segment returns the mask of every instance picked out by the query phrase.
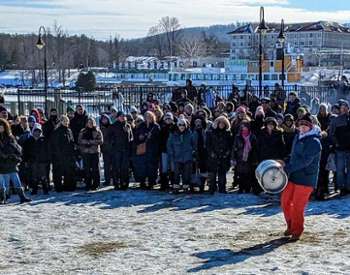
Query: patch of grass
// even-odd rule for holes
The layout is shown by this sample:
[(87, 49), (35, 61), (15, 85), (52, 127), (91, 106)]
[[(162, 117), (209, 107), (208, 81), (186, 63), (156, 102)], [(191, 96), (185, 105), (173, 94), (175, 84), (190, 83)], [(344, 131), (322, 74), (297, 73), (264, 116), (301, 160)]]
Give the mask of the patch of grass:
[(117, 241), (113, 242), (96, 242), (83, 245), (79, 247), (79, 252), (93, 257), (100, 257), (104, 255), (105, 254), (114, 252), (118, 250), (123, 249), (128, 247), (128, 245), (122, 242), (118, 242)]

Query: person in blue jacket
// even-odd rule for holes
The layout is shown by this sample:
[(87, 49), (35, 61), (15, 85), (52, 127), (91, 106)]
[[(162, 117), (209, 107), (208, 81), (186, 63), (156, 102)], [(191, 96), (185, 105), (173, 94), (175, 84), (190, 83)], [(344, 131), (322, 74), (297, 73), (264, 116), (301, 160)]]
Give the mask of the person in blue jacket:
[(294, 139), (291, 155), (289, 160), (284, 167), (289, 177), (289, 181), (281, 196), (281, 204), (287, 225), (287, 229), (285, 232), (285, 236), (291, 236), (291, 240), (295, 241), (299, 240), (304, 230), (304, 211), (310, 196), (313, 191), (317, 186), (321, 153), (322, 146), (321, 145), (320, 138), (321, 131), (319, 127), (313, 124), (311, 114), (307, 113), (298, 122), (298, 128), (299, 132)]

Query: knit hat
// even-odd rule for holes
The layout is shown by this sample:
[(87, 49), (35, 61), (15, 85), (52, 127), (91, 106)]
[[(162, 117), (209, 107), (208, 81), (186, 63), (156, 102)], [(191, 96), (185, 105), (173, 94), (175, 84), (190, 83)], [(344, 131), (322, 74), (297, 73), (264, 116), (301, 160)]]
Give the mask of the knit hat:
[(260, 116), (258, 115), (263, 115), (261, 116), (265, 117), (265, 113), (262, 106), (258, 106), (255, 113), (255, 117)]
[(35, 123), (33, 129), (32, 128), (32, 133), (34, 133), (34, 131), (38, 130), (42, 132), (42, 128), (41, 124), (37, 123)]
[(130, 110), (130, 113), (138, 113), (138, 109), (134, 106), (132, 106)]
[(294, 121), (294, 118), (292, 114), (286, 114), (284, 117), (284, 121), (289, 121), (287, 120)]
[(125, 116), (125, 113), (122, 111), (118, 111), (116, 115), (116, 117)]
[(347, 100), (341, 99), (338, 101), (339, 106), (342, 107), (340, 106), (344, 106), (348, 108), (349, 108), (349, 102)]
[(174, 119), (174, 117), (172, 113), (168, 112), (164, 115), (164, 120), (169, 119), (173, 121)]
[(268, 97), (264, 97), (261, 99), (261, 103), (270, 103), (271, 99)]
[(310, 113), (305, 114), (299, 121), (298, 119), (298, 126), (303, 125), (305, 125), (311, 128), (313, 128), (314, 124), (313, 126), (313, 120)]
[(278, 124), (278, 123), (276, 119), (277, 118), (271, 117), (267, 117), (265, 120), (265, 125), (272, 124), (274, 124), (276, 127)]
[(35, 116), (29, 116), (28, 119), (28, 123), (36, 123), (37, 122)]
[(279, 113), (276, 115), (276, 119), (279, 120), (284, 121), (284, 117), (283, 114)]
[(0, 106), (0, 113), (5, 111), (8, 112), (6, 108), (4, 106)]
[(179, 117), (177, 121), (177, 126), (184, 125), (186, 126), (187, 129), (188, 123), (188, 122), (185, 118), (181, 117)]
[(241, 106), (237, 108), (236, 113), (246, 113), (246, 109), (242, 106)]

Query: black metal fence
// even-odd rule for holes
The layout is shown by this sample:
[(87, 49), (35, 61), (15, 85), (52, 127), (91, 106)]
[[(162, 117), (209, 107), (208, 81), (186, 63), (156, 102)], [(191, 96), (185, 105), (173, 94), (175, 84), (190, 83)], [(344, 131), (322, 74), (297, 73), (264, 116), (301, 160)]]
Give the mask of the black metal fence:
[[(91, 92), (83, 92), (71, 90), (49, 90), (47, 94), (47, 109), (56, 108), (61, 113), (65, 113), (68, 106), (72, 106), (74, 108), (76, 104), (82, 104), (91, 114), (99, 114), (104, 111), (108, 110), (112, 106), (126, 111), (132, 106), (138, 107), (146, 100), (148, 93), (153, 93), (154, 97), (161, 103), (170, 102), (174, 91), (177, 87), (133, 86), (124, 86), (117, 89)], [(28, 114), (32, 108), (40, 108), (45, 109), (45, 94), (44, 90), (27, 90), (21, 89), (17, 90), (13, 89), (4, 91), (5, 101), (5, 105), (10, 109), (12, 113), (21, 114)], [(320, 102), (330, 103), (331, 104), (335, 102), (337, 97), (337, 91), (330, 87), (290, 85), (285, 86), (286, 93), (295, 92), (300, 96), (305, 104), (309, 104), (316, 99)], [(217, 95), (226, 100), (232, 92), (233, 88), (230, 84), (223, 86), (209, 86), (214, 89)], [(267, 96), (275, 90), (275, 86), (265, 86), (262, 94), (259, 93), (258, 87), (254, 86), (250, 86), (249, 91), (258, 96)], [(247, 86), (235, 86), (242, 92)]]

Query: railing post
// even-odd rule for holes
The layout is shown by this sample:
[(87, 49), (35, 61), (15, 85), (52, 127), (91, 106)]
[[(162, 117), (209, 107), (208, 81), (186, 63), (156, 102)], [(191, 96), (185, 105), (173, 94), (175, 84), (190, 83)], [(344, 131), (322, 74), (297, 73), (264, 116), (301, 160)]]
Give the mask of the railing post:
[(22, 115), (21, 101), (20, 94), (20, 89), (18, 89), (17, 92), (17, 99), (18, 111), (18, 115)]

